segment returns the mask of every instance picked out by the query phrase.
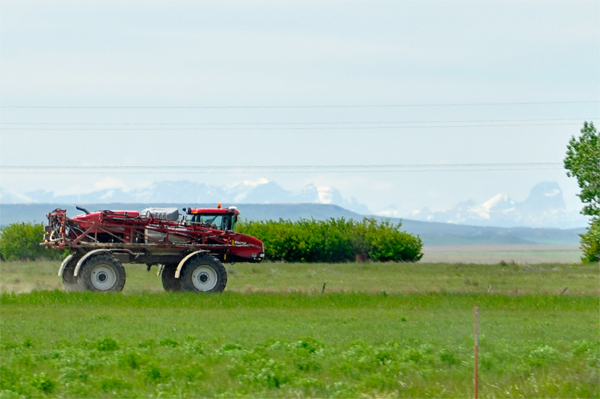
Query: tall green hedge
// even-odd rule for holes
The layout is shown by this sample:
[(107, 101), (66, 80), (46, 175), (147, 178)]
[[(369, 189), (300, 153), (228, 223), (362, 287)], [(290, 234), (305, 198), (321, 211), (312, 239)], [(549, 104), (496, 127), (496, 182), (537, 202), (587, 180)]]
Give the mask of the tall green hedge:
[(343, 262), (354, 261), (357, 255), (366, 255), (373, 261), (405, 261), (414, 262), (420, 260), (422, 256), (422, 242), (419, 237), (400, 231), (401, 223), (395, 224), (388, 221), (378, 221), (373, 218), (365, 218), (361, 221), (332, 218), (326, 221), (308, 220), (303, 220), (292, 222), (288, 220), (270, 221), (242, 221), (238, 226), (238, 232), (256, 237), (262, 240), (265, 246), (265, 258), (271, 260), (282, 260), (292, 262)]
[(43, 241), (44, 229), (42, 222), (38, 224), (24, 223), (15, 223), (9, 225), (2, 229), (0, 237), (0, 253), (2, 260), (24, 260), (47, 259), (60, 259), (65, 257), (64, 251), (50, 250), (38, 244)]
[[(266, 259), (294, 262), (343, 262), (354, 261), (357, 254), (363, 254), (375, 261), (419, 261), (422, 256), (422, 244), (421, 239), (400, 230), (401, 224), (394, 224), (388, 221), (380, 221), (370, 218), (366, 218), (359, 222), (342, 218), (324, 221), (304, 220), (293, 222), (284, 220), (274, 221), (258, 221), (240, 222), (238, 232), (256, 237), (264, 241)], [(43, 238), (43, 224), (15, 223), (4, 228), (0, 237), (0, 253), (3, 260), (61, 259), (66, 255), (63, 251), (49, 250), (39, 245)]]

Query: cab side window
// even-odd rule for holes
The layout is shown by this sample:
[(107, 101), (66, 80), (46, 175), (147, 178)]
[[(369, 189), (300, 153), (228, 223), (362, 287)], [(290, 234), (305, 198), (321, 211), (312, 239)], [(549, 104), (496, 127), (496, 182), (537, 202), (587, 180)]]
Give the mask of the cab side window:
[(188, 221), (192, 224), (197, 224), (211, 227), (216, 229), (223, 230), (233, 230), (235, 222), (231, 217), (227, 215), (223, 215), (205, 214), (196, 214), (188, 216)]
[(203, 218), (202, 222), (209, 225), (214, 228), (221, 229), (222, 229), (222, 215), (204, 215)]

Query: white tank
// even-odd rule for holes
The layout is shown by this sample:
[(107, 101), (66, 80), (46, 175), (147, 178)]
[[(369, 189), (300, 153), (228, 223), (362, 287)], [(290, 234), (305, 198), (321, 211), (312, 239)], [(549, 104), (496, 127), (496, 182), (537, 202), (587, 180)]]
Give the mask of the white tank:
[(180, 215), (178, 209), (179, 208), (147, 208), (140, 212), (140, 217), (152, 218), (170, 221), (177, 221)]

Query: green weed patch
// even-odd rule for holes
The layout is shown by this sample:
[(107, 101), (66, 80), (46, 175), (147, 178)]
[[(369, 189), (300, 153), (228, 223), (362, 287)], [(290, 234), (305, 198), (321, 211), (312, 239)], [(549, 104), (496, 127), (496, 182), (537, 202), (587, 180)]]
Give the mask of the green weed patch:
[(599, 307), (598, 296), (451, 294), (446, 293), (404, 294), (333, 293), (327, 294), (227, 293), (216, 295), (170, 294), (103, 294), (38, 291), (27, 294), (1, 294), (0, 397), (287, 397), (466, 397), (472, 394), (473, 354), (473, 305), (480, 305), (480, 368), (482, 397), (598, 397), (599, 389), (600, 350), (597, 327)]
[[(468, 397), (471, 391), (472, 355), (470, 346), (432, 344), (413, 339), (390, 341), (375, 345), (360, 341), (339, 344), (320, 341), (307, 337), (292, 341), (270, 339), (250, 345), (204, 342), (193, 336), (187, 336), (172, 345), (142, 342), (121, 342), (112, 350), (103, 350), (102, 345), (109, 337), (96, 341), (58, 342), (50, 349), (38, 350), (20, 345), (2, 345), (3, 364), (0, 383), (3, 397), (292, 397), (359, 397), (363, 396), (432, 397)], [(482, 361), (482, 396), (509, 397), (517, 394), (540, 397), (595, 397), (598, 393), (598, 343), (585, 342), (589, 349), (580, 351), (581, 342), (576, 342), (558, 349), (531, 341), (520, 343), (500, 341), (486, 347)]]

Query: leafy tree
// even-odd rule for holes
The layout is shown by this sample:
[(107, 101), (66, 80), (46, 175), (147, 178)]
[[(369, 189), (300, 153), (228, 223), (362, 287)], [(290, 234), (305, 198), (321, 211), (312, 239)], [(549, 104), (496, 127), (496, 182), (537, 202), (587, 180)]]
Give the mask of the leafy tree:
[(592, 262), (600, 260), (600, 138), (592, 122), (584, 122), (580, 138), (572, 137), (567, 147), (567, 152), (564, 162), (568, 177), (575, 177), (581, 190), (579, 196), (584, 205), (581, 213), (591, 217), (591, 222), (586, 234), (581, 235), (582, 239), (582, 248), (584, 252), (583, 261)]

